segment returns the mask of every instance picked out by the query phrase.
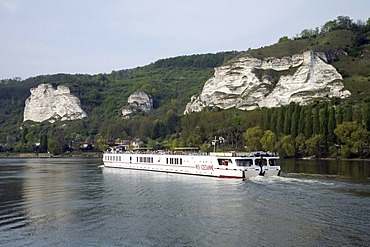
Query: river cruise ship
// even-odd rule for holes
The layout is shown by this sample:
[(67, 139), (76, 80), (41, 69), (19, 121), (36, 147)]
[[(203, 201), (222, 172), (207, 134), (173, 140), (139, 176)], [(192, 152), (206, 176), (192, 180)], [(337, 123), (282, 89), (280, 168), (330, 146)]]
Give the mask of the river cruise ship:
[(281, 170), (280, 166), (275, 162), (280, 158), (268, 153), (260, 152), (248, 153), (226, 152), (214, 152), (206, 153), (190, 151), (123, 151), (120, 149), (111, 148), (110, 150), (105, 152), (103, 156), (104, 167), (109, 168), (116, 168), (151, 171), (173, 173), (207, 176), (223, 178), (245, 178), (257, 176), (278, 176)]

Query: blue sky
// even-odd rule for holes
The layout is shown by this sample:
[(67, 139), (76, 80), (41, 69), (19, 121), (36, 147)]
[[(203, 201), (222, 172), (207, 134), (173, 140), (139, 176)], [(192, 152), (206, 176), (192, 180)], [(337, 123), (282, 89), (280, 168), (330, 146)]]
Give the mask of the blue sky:
[(348, 16), (355, 21), (360, 20), (366, 21), (370, 16), (370, 0), (279, 0), (262, 0), (258, 1), (238, 0), (221, 1), (215, 0), (69, 0), (0, 0), (0, 79), (18, 77), (26, 78), (43, 74), (68, 73), (96, 74), (101, 73), (109, 73), (113, 70), (125, 69), (143, 66), (162, 58), (184, 55), (210, 53), (234, 50), (240, 51), (273, 44), (282, 36), (286, 35), (292, 37), (304, 29), (318, 27), (338, 16)]

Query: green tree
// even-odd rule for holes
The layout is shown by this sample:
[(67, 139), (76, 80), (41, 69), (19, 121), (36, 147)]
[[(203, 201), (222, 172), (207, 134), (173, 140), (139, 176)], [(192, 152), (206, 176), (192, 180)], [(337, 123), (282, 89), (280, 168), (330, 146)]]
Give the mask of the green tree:
[(284, 134), (289, 135), (291, 130), (292, 118), (292, 117), (294, 110), (295, 107), (294, 106), (295, 104), (294, 103), (290, 103), (288, 107), (285, 112), (284, 123)]
[(336, 124), (341, 124), (343, 121), (343, 109), (342, 105), (340, 105), (337, 107), (336, 116)]
[(305, 107), (301, 107), (300, 110), (299, 116), (298, 129), (298, 134), (304, 134), (305, 126)]
[[(370, 131), (370, 103), (368, 103), (365, 109), (366, 109), (365, 112), (364, 117), (363, 121), (364, 120), (366, 130)], [(369, 19), (370, 21), (370, 18)]]
[(154, 140), (166, 136), (167, 130), (166, 126), (164, 122), (160, 120), (156, 120), (154, 124), (153, 132), (151, 140), (152, 139)]
[(138, 137), (143, 140), (145, 140), (149, 137), (152, 136), (153, 131), (154, 127), (154, 123), (149, 118), (145, 118), (141, 121), (138, 133)]
[(343, 121), (346, 122), (351, 122), (353, 119), (353, 110), (352, 105), (347, 105), (344, 110)]
[(311, 32), (307, 29), (305, 29), (301, 31), (300, 36), (302, 38), (309, 38), (311, 36)]
[(53, 153), (51, 154), (57, 155), (61, 153), (62, 151), (62, 146), (59, 142), (54, 139), (49, 138), (48, 143), (48, 152)]
[(203, 143), (200, 148), (201, 152), (205, 152), (204, 153), (209, 151), (210, 150), (210, 146), (209, 143)]
[(98, 137), (95, 142), (95, 149), (102, 152), (108, 149), (109, 147), (105, 141), (102, 137)]
[(188, 147), (198, 147), (202, 142), (201, 143), (201, 138), (200, 136), (196, 134), (191, 134), (193, 135), (190, 135), (187, 139), (186, 143)]
[(313, 131), (312, 110), (312, 105), (308, 106), (305, 112), (305, 126), (304, 133), (306, 138), (310, 138), (312, 135)]
[(276, 152), (276, 147), (277, 137), (275, 133), (270, 130), (266, 130), (260, 140), (260, 142), (262, 145), (263, 149), (267, 151)]
[(335, 20), (331, 21), (329, 21), (325, 23), (322, 27), (321, 31), (322, 33), (326, 33), (336, 29), (337, 28), (337, 24)]
[(284, 107), (280, 107), (278, 110), (278, 115), (277, 119), (276, 132), (278, 136), (282, 136), (282, 135), (284, 131), (284, 121), (285, 113), (285, 109)]
[(171, 108), (170, 110), (167, 111), (165, 121), (166, 124), (169, 132), (171, 133), (175, 133), (176, 132), (176, 128), (178, 125), (179, 118), (178, 117)]
[(323, 136), (319, 134), (314, 134), (311, 138), (307, 139), (305, 143), (306, 145), (306, 151), (308, 154), (309, 155), (313, 155), (316, 157), (321, 157), (323, 148), (324, 140)]
[(321, 108), (319, 113), (320, 125), (320, 129), (319, 133), (323, 135), (325, 145), (326, 147), (328, 132), (328, 120), (329, 116), (328, 109), (328, 105), (325, 103), (324, 107), (322, 109)]
[(335, 108), (333, 106), (329, 108), (328, 119), (328, 128), (327, 141), (332, 144), (336, 143), (336, 137), (334, 133), (334, 130), (336, 126), (335, 112)]
[[(338, 125), (334, 132), (337, 136), (338, 138), (341, 142), (341, 149), (349, 150), (352, 154), (358, 155), (362, 155), (366, 144), (369, 139), (369, 132), (360, 124), (356, 122), (342, 122), (344, 123)], [(345, 153), (348, 154), (348, 152)]]
[(294, 151), (295, 151), (294, 147), (294, 143), (292, 137), (289, 135), (282, 137), (281, 141), (281, 147), (282, 149), (285, 153), (287, 157), (293, 157), (294, 155)]
[(172, 150), (176, 149), (174, 148), (184, 147), (185, 145), (183, 140), (179, 139), (174, 139), (172, 142)]
[(288, 36), (283, 36), (279, 38), (278, 43), (284, 42), (289, 40)]
[(262, 130), (260, 126), (257, 126), (247, 129), (243, 135), (244, 141), (245, 139), (246, 147), (247, 151), (256, 151), (261, 150), (261, 147), (260, 140), (263, 134)]
[(301, 108), (299, 104), (295, 104), (294, 111), (292, 115), (291, 129), (290, 132), (293, 139), (298, 135), (299, 118), (300, 110)]
[(320, 134), (320, 125), (319, 112), (320, 110), (319, 105), (316, 105), (316, 106), (313, 111), (314, 113), (312, 118), (313, 120), (313, 134)]
[(40, 152), (44, 153), (47, 152), (48, 144), (47, 138), (47, 134), (44, 132), (42, 132), (40, 136)]
[(342, 29), (351, 29), (352, 25), (353, 25), (353, 21), (347, 16), (338, 16), (337, 19), (336, 24), (337, 22), (338, 27)]
[(305, 134), (300, 133), (295, 139), (295, 147), (296, 153), (300, 154), (296, 156), (302, 155), (302, 157), (305, 153), (306, 149), (306, 139), (304, 135)]
[(26, 144), (27, 143), (27, 139), (26, 137), (29, 132), (28, 128), (27, 127), (23, 127), (21, 138), (21, 142), (22, 144)]
[(269, 129), (275, 133), (277, 133), (277, 124), (278, 112), (278, 108), (273, 108), (269, 110), (269, 111), (271, 115), (270, 127)]

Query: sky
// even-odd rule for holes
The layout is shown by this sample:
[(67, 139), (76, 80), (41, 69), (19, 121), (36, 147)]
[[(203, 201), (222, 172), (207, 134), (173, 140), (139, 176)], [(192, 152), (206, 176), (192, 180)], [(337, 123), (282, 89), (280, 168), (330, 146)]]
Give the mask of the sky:
[(276, 43), (281, 36), (294, 37), (304, 29), (320, 27), (328, 21), (333, 20), (340, 16), (348, 16), (355, 21), (359, 20), (366, 21), (370, 16), (370, 0), (239, 0), (79, 0), (0, 0), (0, 79), (19, 77), (23, 79), (39, 75), (62, 73), (77, 74), (90, 74), (109, 73), (114, 70), (127, 69), (143, 66), (164, 58), (186, 55), (212, 53), (235, 50), (240, 51), (262, 47)]

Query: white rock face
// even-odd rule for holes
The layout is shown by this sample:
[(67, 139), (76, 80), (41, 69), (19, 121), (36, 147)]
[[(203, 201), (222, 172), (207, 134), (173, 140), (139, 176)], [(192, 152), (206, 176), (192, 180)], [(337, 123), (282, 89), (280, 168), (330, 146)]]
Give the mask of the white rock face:
[[(327, 57), (325, 53), (318, 53), (310, 51), (304, 53), (282, 58), (269, 58), (261, 59), (250, 57), (243, 57), (231, 64), (215, 68), (214, 76), (205, 83), (203, 90), (199, 96), (192, 96), (190, 101), (187, 105), (184, 114), (201, 111), (204, 107), (218, 107), (222, 109), (235, 108), (246, 110), (250, 110), (259, 107), (276, 107), (288, 104), (294, 102), (305, 104), (316, 98), (325, 97), (339, 97), (344, 98), (350, 96), (350, 92), (344, 89), (342, 81), (342, 77), (333, 66), (327, 63)], [(268, 70), (283, 71), (291, 68), (296, 68), (296, 71), (290, 75), (281, 76), (275, 86), (268, 76), (262, 76), (262, 80), (258, 79), (254, 70)]]
[(24, 117), (24, 121), (30, 120), (36, 122), (41, 122), (47, 120), (53, 122), (58, 119), (62, 121), (69, 120), (75, 120), (84, 118), (88, 115), (82, 110), (80, 101), (75, 95), (71, 94), (70, 89), (66, 86), (60, 86), (56, 89), (53, 88), (51, 84), (41, 84), (36, 88), (30, 89), (31, 95), (25, 102)]
[(128, 105), (122, 109), (122, 115), (125, 117), (135, 112), (140, 111), (147, 112), (153, 109), (153, 101), (152, 96), (144, 92), (135, 92), (129, 96), (128, 101)]

